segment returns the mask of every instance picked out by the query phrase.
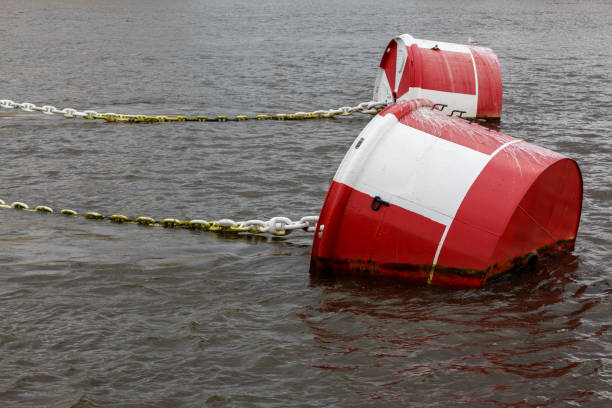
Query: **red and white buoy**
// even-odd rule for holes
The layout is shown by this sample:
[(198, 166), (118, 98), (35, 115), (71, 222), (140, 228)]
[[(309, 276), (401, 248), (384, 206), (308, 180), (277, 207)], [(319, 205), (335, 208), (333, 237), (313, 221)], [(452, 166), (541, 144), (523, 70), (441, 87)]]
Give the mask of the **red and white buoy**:
[(386, 48), (381, 61), (378, 75), (375, 84), (374, 101), (389, 101), (425, 98), (437, 104), (446, 105), (445, 113), (455, 112), (456, 116), (486, 118), (500, 118), (502, 109), (502, 80), (499, 62), (494, 52), (487, 48), (427, 40), (416, 39), (406, 33), (393, 39)]
[(433, 285), (480, 286), (491, 277), (529, 262), (533, 257), (559, 250), (573, 248), (579, 223), (582, 199), (582, 178), (576, 162), (559, 154), (479, 125), (438, 111), (430, 100), (418, 99), (395, 103), (382, 111), (364, 129), (353, 143), (333, 178), (316, 228), (311, 260), (313, 271), (327, 270), (356, 274), (393, 276), (410, 279)]

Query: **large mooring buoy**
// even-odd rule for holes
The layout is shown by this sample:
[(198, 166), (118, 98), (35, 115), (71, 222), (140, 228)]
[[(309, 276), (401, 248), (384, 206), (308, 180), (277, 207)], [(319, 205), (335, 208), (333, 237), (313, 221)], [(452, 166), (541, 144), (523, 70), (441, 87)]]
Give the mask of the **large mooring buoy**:
[(438, 111), (430, 100), (419, 99), (395, 103), (384, 110), (367, 125), (353, 143), (333, 178), (317, 226), (312, 249), (311, 266), (313, 271), (326, 271), (364, 275), (398, 277), (438, 286), (481, 286), (491, 277), (525, 264), (545, 254), (573, 248), (579, 223), (582, 199), (582, 178), (577, 162), (562, 155), (468, 121)]

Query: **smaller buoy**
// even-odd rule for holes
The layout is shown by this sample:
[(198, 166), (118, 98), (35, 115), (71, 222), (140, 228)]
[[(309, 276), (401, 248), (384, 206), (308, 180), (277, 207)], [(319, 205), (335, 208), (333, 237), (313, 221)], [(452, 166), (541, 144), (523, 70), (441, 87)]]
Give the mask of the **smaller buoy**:
[(375, 82), (374, 101), (398, 101), (425, 98), (430, 100), (444, 108), (448, 106), (448, 112), (455, 110), (464, 112), (464, 116), (470, 118), (500, 118), (502, 109), (502, 82), (501, 71), (497, 57), (491, 49), (477, 46), (416, 39), (406, 33), (393, 39), (385, 49), (380, 64), (380, 68)]

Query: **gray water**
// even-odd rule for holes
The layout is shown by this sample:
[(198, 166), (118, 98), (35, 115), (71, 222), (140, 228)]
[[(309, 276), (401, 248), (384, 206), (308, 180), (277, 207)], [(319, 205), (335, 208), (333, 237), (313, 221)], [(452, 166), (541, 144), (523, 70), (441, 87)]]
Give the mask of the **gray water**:
[[(495, 50), (502, 66), (504, 85), (502, 131), (572, 157), (580, 164), (585, 182), (583, 214), (575, 251), (476, 290), (448, 290), (350, 278), (316, 279), (309, 274), (310, 234), (299, 231), (285, 238), (231, 236), (100, 222), (0, 209), (0, 407), (384, 407), (427, 406), (514, 407), (612, 406), (612, 335), (611, 331), (612, 165), (612, 4), (603, 2), (483, 1), (449, 2), (333, 1), (88, 1), (2, 0), (0, 7), (0, 99), (122, 113), (227, 115), (290, 112), (353, 105), (370, 99), (379, 59), (388, 40), (402, 32), (433, 40), (466, 43), (470, 39)], [(264, 219), (279, 215), (294, 219), (319, 212), (331, 178), (346, 150), (369, 119), (365, 117), (297, 122), (183, 123), (135, 125), (76, 120), (4, 110), (0, 112), (0, 199), (61, 208), (150, 217)]]

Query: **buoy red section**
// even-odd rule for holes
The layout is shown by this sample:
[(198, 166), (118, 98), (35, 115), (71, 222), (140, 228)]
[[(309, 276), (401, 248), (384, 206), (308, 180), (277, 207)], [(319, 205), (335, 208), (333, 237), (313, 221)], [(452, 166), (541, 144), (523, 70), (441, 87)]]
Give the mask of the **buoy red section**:
[(373, 119), (354, 141), (333, 178), (319, 219), (312, 248), (311, 265), (313, 272), (326, 271), (375, 276), (399, 277), (433, 285), (478, 287), (494, 276), (525, 264), (540, 256), (561, 250), (573, 250), (580, 218), (582, 199), (582, 178), (577, 162), (562, 155), (457, 117), (452, 117), (435, 109), (432, 101), (418, 99), (392, 104)]
[(494, 52), (489, 48), (419, 39), (414, 38), (406, 33), (391, 40), (382, 57), (374, 91), (374, 100), (381, 101), (426, 98), (444, 107), (444, 111), (450, 114), (453, 110), (457, 116), (495, 119), (501, 117), (502, 107), (502, 81), (500, 65)]

